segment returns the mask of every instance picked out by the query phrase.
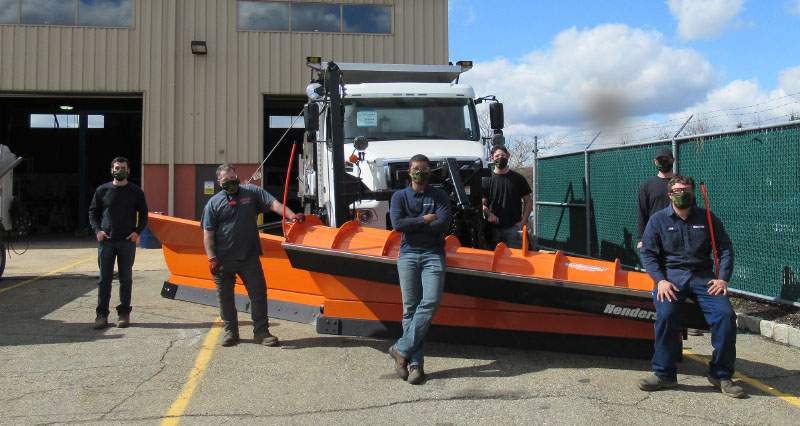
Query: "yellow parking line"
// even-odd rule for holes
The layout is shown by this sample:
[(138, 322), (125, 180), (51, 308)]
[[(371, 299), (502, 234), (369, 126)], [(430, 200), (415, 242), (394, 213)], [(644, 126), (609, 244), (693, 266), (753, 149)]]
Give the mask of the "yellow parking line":
[[(794, 395), (788, 394), (763, 383), (758, 380), (751, 378), (736, 371), (734, 377), (744, 382), (769, 394), (776, 396), (785, 401), (800, 408), (800, 398)], [(704, 357), (693, 353), (685, 349), (683, 351), (684, 356), (703, 363), (707, 365), (710, 362)]]
[(0, 293), (22, 286), (40, 279), (57, 273), (88, 261), (97, 259), (97, 255), (89, 258), (82, 260), (66, 266), (52, 271), (36, 277), (32, 279), (21, 282), (4, 288), (0, 288)]
[(183, 415), (194, 392), (201, 379), (210, 360), (216, 346), (216, 342), (221, 332), (222, 328), (221, 318), (218, 317), (209, 332), (197, 357), (193, 370), (190, 372), (188, 381), (185, 384), (181, 392), (167, 413), (165, 418), (161, 424), (163, 426), (174, 426), (179, 424), (181, 416)]

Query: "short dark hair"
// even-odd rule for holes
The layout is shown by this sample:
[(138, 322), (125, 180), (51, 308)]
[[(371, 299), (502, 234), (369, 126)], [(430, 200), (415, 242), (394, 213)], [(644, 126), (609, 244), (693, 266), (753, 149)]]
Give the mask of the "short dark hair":
[(114, 166), (114, 163), (125, 163), (128, 168), (130, 168), (130, 163), (128, 159), (124, 157), (120, 156), (118, 156), (113, 159), (110, 164), (111, 168), (115, 167)]
[(220, 174), (224, 172), (231, 171), (231, 170), (238, 175), (238, 173), (234, 165), (233, 165), (229, 163), (224, 163), (219, 166), (218, 167), (216, 171), (216, 176), (218, 180), (220, 178)]
[(681, 183), (682, 184), (691, 186), (693, 193), (696, 187), (693, 179), (689, 175), (685, 175), (675, 174), (670, 180), (668, 184), (668, 191), (672, 191), (673, 186), (677, 183)]
[(501, 150), (505, 152), (508, 156), (509, 152), (508, 149), (504, 146), (506, 145), (495, 145), (491, 148), (490, 152), (490, 156), (492, 156), (492, 158), (497, 150)]
[(430, 165), (430, 161), (427, 156), (426, 156), (422, 154), (415, 154), (409, 161), (409, 167), (411, 167), (411, 164), (415, 162), (424, 162)]

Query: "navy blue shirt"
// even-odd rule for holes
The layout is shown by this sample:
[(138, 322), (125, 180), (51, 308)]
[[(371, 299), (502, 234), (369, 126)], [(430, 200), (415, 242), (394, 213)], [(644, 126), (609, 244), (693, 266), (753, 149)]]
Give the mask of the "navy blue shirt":
[[(430, 253), (445, 254), (445, 235), (450, 226), (451, 218), (451, 208), (449, 196), (445, 191), (428, 185), (421, 191), (417, 192), (410, 186), (393, 194), (391, 201), (390, 218), (395, 231), (402, 233), (400, 253)], [(424, 223), (423, 216), (428, 214), (436, 214), (437, 218), (429, 223)]]
[[(687, 219), (683, 220), (670, 205), (652, 215), (647, 224), (642, 239), (643, 244), (641, 253), (647, 272), (657, 284), (660, 280), (666, 280), (680, 287), (687, 283), (693, 275), (713, 278), (713, 268), (712, 245), (706, 210), (693, 205)], [(719, 261), (719, 280), (730, 281), (733, 269), (733, 246), (720, 220), (712, 212), (711, 217)]]
[(221, 260), (233, 260), (242, 261), (246, 259), (248, 255), (254, 252), (261, 256), (262, 252), (258, 229), (257, 218), (258, 213), (265, 213), (270, 211), (270, 206), (276, 199), (264, 189), (250, 184), (242, 184), (234, 195), (228, 194), (223, 190), (211, 197), (205, 206), (201, 219), (201, 225), (202, 229), (214, 232), (215, 255)]

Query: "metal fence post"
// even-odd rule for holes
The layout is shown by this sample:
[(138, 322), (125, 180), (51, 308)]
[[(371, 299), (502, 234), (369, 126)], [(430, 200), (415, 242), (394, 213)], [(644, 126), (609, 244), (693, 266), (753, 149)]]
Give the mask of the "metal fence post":
[(679, 164), (678, 149), (677, 145), (676, 138), (693, 117), (693, 113), (684, 123), (680, 128), (673, 136), (671, 142), (671, 147), (674, 161), (673, 166), (673, 171), (675, 174), (679, 174)]
[(591, 205), (590, 176), (589, 153), (589, 149), (602, 132), (598, 132), (597, 134), (587, 146), (584, 150), (585, 170), (585, 206), (586, 222), (585, 220), (586, 228), (586, 253), (588, 257), (591, 257)]
[(534, 136), (533, 143), (534, 143), (533, 152), (533, 174), (532, 178), (533, 182), (533, 192), (532, 196), (533, 200), (533, 206), (532, 206), (534, 217), (532, 225), (532, 232), (533, 236), (532, 240), (532, 250), (538, 250), (538, 222), (539, 218), (538, 203), (538, 150), (538, 136)]

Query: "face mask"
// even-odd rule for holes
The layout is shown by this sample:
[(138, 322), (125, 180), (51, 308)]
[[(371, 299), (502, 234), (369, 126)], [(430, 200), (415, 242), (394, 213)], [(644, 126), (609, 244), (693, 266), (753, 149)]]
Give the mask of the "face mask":
[(669, 160), (657, 160), (657, 166), (656, 164), (657, 169), (661, 172), (666, 172), (664, 173), (671, 171), (673, 166), (673, 161)]
[(232, 193), (237, 191), (239, 186), (240, 182), (238, 178), (237, 178), (225, 181), (220, 184), (224, 191)]
[(130, 174), (126, 171), (122, 170), (116, 170), (111, 173), (115, 181), (123, 181), (127, 179), (129, 175)]
[(682, 194), (671, 194), (670, 198), (674, 205), (679, 209), (685, 209), (691, 207), (694, 203), (694, 193), (690, 192), (685, 192)]
[(411, 169), (410, 175), (412, 182), (421, 185), (425, 184), (428, 182), (430, 175), (430, 171), (426, 171), (418, 170)]
[(504, 157), (501, 157), (495, 161), (496, 165), (499, 169), (505, 169), (508, 165), (508, 158)]

